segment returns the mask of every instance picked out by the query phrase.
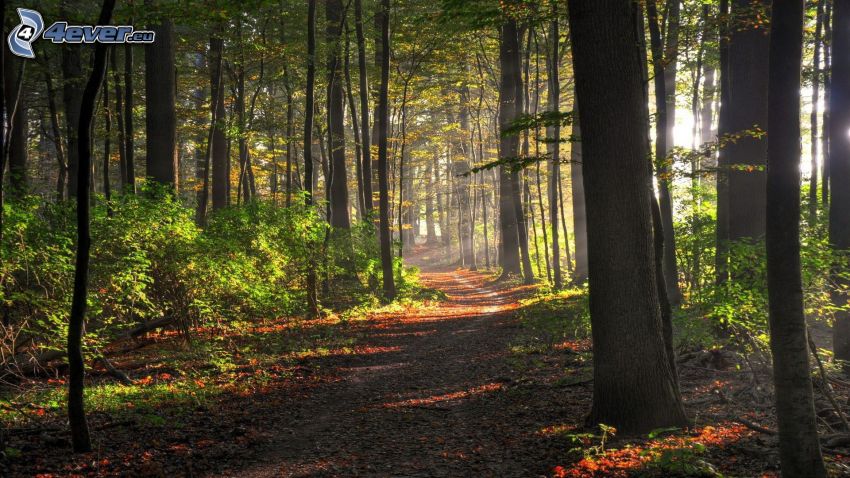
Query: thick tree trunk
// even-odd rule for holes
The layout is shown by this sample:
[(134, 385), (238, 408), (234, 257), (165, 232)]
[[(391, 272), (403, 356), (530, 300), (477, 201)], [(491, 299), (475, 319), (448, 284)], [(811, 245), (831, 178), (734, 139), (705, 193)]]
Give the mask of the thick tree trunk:
[(379, 228), (384, 295), (386, 299), (391, 300), (395, 298), (396, 292), (393, 270), (393, 263), (391, 246), (389, 208), (388, 156), (389, 100), (388, 96), (390, 67), (390, 34), (389, 30), (390, 0), (381, 0), (380, 8), (376, 20), (380, 26), (381, 46), (380, 70), (381, 74), (376, 122), (378, 126), (378, 168), (379, 190), (379, 213), (380, 221)]
[(581, 116), (584, 162), (583, 175), (586, 194), (590, 289), (590, 308), (593, 333), (594, 360), (594, 402), (588, 423), (603, 423), (614, 426), (624, 433), (643, 433), (659, 427), (687, 425), (686, 419), (663, 338), (655, 264), (652, 224), (652, 173), (648, 160), (648, 113), (644, 90), (639, 38), (643, 35), (638, 7), (628, 0), (597, 0), (590, 2), (571, 0), (569, 4), (577, 98)]
[[(500, 132), (510, 128), (521, 110), (521, 97), (516, 97), (520, 90), (517, 80), (520, 75), (520, 55), (517, 23), (515, 19), (507, 18), (501, 26), (500, 50), (501, 80), (499, 95), (499, 120)], [(515, 179), (516, 173), (512, 172), (510, 166), (499, 165), (499, 213), (501, 232), (501, 239), (499, 256), (503, 276), (521, 273), (517, 208), (515, 207), (514, 196), (519, 194), (518, 183)], [(501, 134), (499, 155), (501, 159), (517, 158), (519, 151), (519, 137), (514, 134)]]
[[(766, 239), (770, 334), (779, 436), (781, 475), (788, 478), (816, 478), (827, 477), (820, 449), (811, 378), (807, 333), (803, 302), (803, 290), (800, 253), (800, 117), (800, 99), (804, 11), (804, 0), (783, 0), (774, 5), (771, 20), (768, 126), (770, 134), (767, 164), (767, 185)], [(850, 6), (850, 0), (837, 0), (836, 13)]]
[[(176, 113), (175, 108), (176, 92), (175, 50), (174, 27), (170, 19), (163, 19), (151, 28), (156, 34), (156, 42), (145, 46), (146, 126), (146, 146), (147, 150), (146, 173), (147, 177), (160, 184), (164, 185), (176, 195), (178, 188), (178, 162), (176, 130)], [(145, 2), (149, 7), (154, 3), (150, 0)]]
[[(850, 0), (834, 0), (833, 38), (832, 87), (829, 108), (831, 112), (830, 123), (830, 173), (829, 178), (833, 187), (830, 189), (829, 212), (829, 240), (833, 250), (839, 258), (833, 268), (832, 279), (836, 285), (832, 292), (832, 302), (838, 307), (846, 307), (848, 299), (847, 288), (850, 283), (842, 274), (848, 271), (848, 260), (846, 255), (850, 250), (850, 186), (850, 139), (847, 132), (850, 127), (850, 55)], [(850, 361), (850, 312), (840, 309), (835, 314), (833, 345), (835, 360)], [(850, 369), (850, 365), (845, 365), (845, 369)]]
[(330, 223), (334, 228), (350, 229), (350, 222), (347, 169), (345, 155), (344, 93), (343, 88), (344, 79), (341, 59), (341, 35), (343, 22), (344, 8), (342, 0), (328, 0), (326, 4), (326, 36), (328, 47), (327, 67), (328, 71), (328, 88), (327, 105), (329, 152), (332, 164), (331, 171), (330, 206), (331, 214)]
[(227, 207), (229, 192), (229, 158), (227, 144), (225, 116), (225, 108), (222, 72), (223, 40), (214, 36), (210, 38), (209, 54), (211, 97), (215, 99), (211, 104), (211, 112), (215, 120), (210, 148), (212, 193), (212, 209), (217, 210)]
[(770, 8), (770, 0), (733, 0), (731, 16), (732, 25), (728, 49), (728, 73), (730, 80), (728, 94), (729, 104), (728, 113), (723, 116), (728, 123), (723, 133), (730, 134), (745, 134), (742, 138), (725, 146), (727, 153), (729, 208), (729, 240), (734, 241), (759, 241), (765, 237), (765, 164), (767, 156), (767, 141), (765, 137), (755, 137), (745, 133), (757, 127), (764, 130), (767, 122), (767, 96), (769, 41), (769, 32), (757, 18)]
[[(77, 248), (72, 302), (67, 339), (69, 374), (68, 412), (73, 449), (77, 454), (91, 451), (91, 442), (85, 414), (83, 393), (84, 389), (85, 368), (82, 350), (82, 341), (86, 312), (90, 243), (90, 206), (89, 189), (91, 162), (91, 143), (90, 132), (98, 91), (105, 77), (108, 48), (106, 44), (98, 43), (95, 47), (93, 71), (81, 97), (79, 123), (76, 127), (79, 140), (78, 156), (80, 171), (84, 172), (77, 180)], [(99, 25), (108, 25), (116, 0), (105, 0), (98, 21)]]

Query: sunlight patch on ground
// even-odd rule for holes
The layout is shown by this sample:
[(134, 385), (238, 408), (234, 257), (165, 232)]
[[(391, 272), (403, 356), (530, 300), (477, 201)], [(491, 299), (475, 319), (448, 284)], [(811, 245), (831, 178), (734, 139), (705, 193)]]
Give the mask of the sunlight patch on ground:
[(410, 407), (420, 407), (461, 400), (502, 390), (505, 385), (495, 382), (490, 383), (464, 390), (421, 398), (416, 398), (394, 402), (383, 403), (380, 408), (396, 409)]

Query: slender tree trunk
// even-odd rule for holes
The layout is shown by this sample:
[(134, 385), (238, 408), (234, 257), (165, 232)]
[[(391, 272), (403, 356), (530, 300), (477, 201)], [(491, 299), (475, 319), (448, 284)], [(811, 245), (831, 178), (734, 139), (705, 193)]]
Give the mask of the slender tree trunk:
[[(307, 29), (307, 64), (304, 132), (304, 160), (305, 164), (304, 171), (305, 177), (303, 186), (305, 194), (305, 201), (308, 208), (313, 207), (313, 189), (314, 179), (312, 149), (315, 108), (315, 79), (316, 47), (315, 43), (316, 31), (316, 0), (309, 0), (308, 6)], [(314, 318), (320, 315), (317, 291), (317, 276), (314, 264), (308, 264), (306, 287), (308, 306), (308, 318)]]
[(6, 134), (7, 141), (6, 148), (3, 152), (8, 162), (8, 197), (12, 199), (20, 199), (27, 193), (28, 187), (27, 167), (28, 157), (27, 147), (28, 133), (28, 107), (23, 84), (26, 60), (14, 57), (7, 48), (3, 48), (3, 53), (6, 57), (4, 75), (6, 102), (9, 108), (9, 130)]
[[(58, 111), (55, 99), (56, 93), (54, 89), (52, 77), (50, 73), (49, 62), (46, 61), (48, 67), (44, 69), (44, 74), (47, 92), (48, 111), (50, 117), (51, 131), (57, 162), (57, 172), (56, 195), (57, 202), (66, 199), (66, 185), (68, 169), (63, 141), (59, 121)], [(0, 110), (0, 115), (3, 115), (2, 110)], [(2, 145), (2, 139), (0, 139), (0, 145)]]
[(388, 96), (390, 65), (390, 33), (389, 28), (390, 0), (381, 0), (380, 9), (377, 15), (377, 21), (380, 25), (381, 37), (381, 75), (379, 92), (377, 121), (378, 127), (378, 159), (379, 193), (379, 210), (380, 222), (379, 226), (384, 296), (389, 300), (395, 299), (396, 292), (393, 271), (389, 213), (388, 172), (388, 129), (389, 123)]
[(822, 127), (821, 150), (822, 157), (821, 172), (821, 201), (824, 206), (828, 205), (829, 201), (830, 181), (830, 164), (831, 152), (830, 141), (831, 129), (830, 125), (831, 121), (830, 104), (831, 106), (832, 61), (831, 46), (833, 41), (832, 34), (832, 20), (831, 20), (833, 5), (832, 1), (825, 0), (825, 7), (823, 29), (823, 79), (824, 107), (822, 115)]
[(126, 144), (123, 107), (123, 93), (120, 82), (121, 78), (117, 64), (117, 59), (118, 53), (114, 48), (110, 56), (110, 65), (112, 69), (115, 99), (114, 106), (114, 116), (116, 120), (117, 134), (117, 140), (116, 144), (119, 156), (119, 181), (120, 191), (123, 195), (127, 188), (126, 180), (127, 176), (126, 165)]
[[(560, 241), (558, 228), (559, 214), (557, 197), (561, 174), (560, 169), (560, 145), (561, 133), (560, 118), (551, 126), (551, 141), (550, 145), (551, 160), (549, 168), (549, 214), (552, 227), (552, 236), (554, 288), (559, 291), (563, 286), (563, 281), (561, 268)], [(553, 117), (557, 118), (560, 114), (560, 50), (559, 46), (560, 32), (558, 17), (558, 2), (552, 2), (552, 20), (549, 26), (549, 33), (551, 44), (548, 61), (549, 70), (548, 101)], [(569, 241), (567, 237), (565, 243), (569, 249)], [(573, 186), (574, 196), (576, 186), (574, 181)]]
[[(217, 173), (214, 155), (216, 151), (224, 151), (224, 145), (218, 142), (224, 143), (224, 139), (219, 126), (221, 119), (218, 115), (223, 114), (222, 98), (223, 94), (222, 73), (222, 60), (221, 49), (223, 44), (222, 39), (210, 38), (210, 57), (208, 61), (209, 69), (212, 75), (210, 83), (211, 99), (211, 117), (206, 149), (203, 156), (203, 167), (202, 188), (199, 194), (198, 208), (196, 215), (196, 222), (202, 226), (206, 224), (206, 217), (208, 206), (210, 186), (210, 171), (212, 162), (213, 176)], [(215, 194), (215, 181), (213, 187), (213, 209), (216, 209)]]
[[(78, 132), (80, 104), (84, 81), (81, 57), (81, 47), (77, 45), (66, 45), (61, 49), (62, 59), (63, 89), (63, 98), (67, 136), (68, 172), (68, 197), (76, 197), (79, 172), (78, 150)], [(77, 0), (63, 0), (60, 9), (61, 15), (65, 18), (69, 9), (75, 9), (81, 6)]]
[(577, 97), (581, 116), (584, 162), (583, 175), (587, 200), (587, 224), (590, 277), (590, 309), (593, 333), (594, 363), (594, 404), (587, 422), (613, 425), (622, 433), (643, 433), (659, 427), (687, 425), (686, 419), (663, 338), (655, 264), (652, 224), (652, 173), (648, 163), (648, 116), (639, 45), (643, 34), (638, 5), (628, 0), (569, 1), (569, 8)]
[(348, 102), (355, 148), (355, 163), (356, 179), (358, 188), (357, 203), (357, 209), (361, 219), (365, 216), (365, 211), (364, 184), (362, 172), (362, 153), (360, 128), (352, 85), (350, 70), (350, 33), (347, 21), (345, 23), (345, 50), (344, 71), (346, 83), (346, 94)]
[(814, 47), (812, 69), (813, 73), (812, 82), (812, 109), (810, 117), (811, 138), (810, 159), (809, 198), (808, 211), (810, 223), (814, 223), (817, 214), (818, 196), (818, 146), (820, 142), (818, 135), (819, 120), (818, 115), (819, 111), (821, 68), (821, 52), (824, 6), (825, 0), (817, 1), (816, 14), (816, 24), (814, 36)]
[[(102, 177), (104, 198), (106, 202), (107, 214), (112, 216), (111, 203), (110, 164), (111, 146), (112, 122), (112, 116), (111, 107), (109, 101), (109, 79), (106, 67), (104, 67), (103, 89), (102, 94), (104, 120), (104, 154), (102, 166)], [(114, 49), (108, 52), (109, 57), (114, 55)]]
[[(83, 393), (84, 389), (85, 368), (82, 350), (82, 341), (87, 304), (87, 293), (90, 247), (90, 214), (89, 187), (91, 163), (91, 143), (90, 132), (98, 91), (105, 77), (108, 48), (106, 44), (98, 43), (95, 47), (93, 71), (83, 92), (80, 104), (79, 124), (76, 126), (79, 137), (78, 163), (80, 171), (86, 171), (78, 178), (76, 195), (77, 199), (77, 247), (73, 293), (67, 340), (69, 371), (68, 413), (74, 453), (83, 453), (91, 451), (91, 441), (85, 414)], [(99, 26), (109, 24), (116, 0), (105, 0), (98, 21)]]
[[(716, 176), (716, 188), (717, 200), (716, 204), (715, 275), (715, 284), (724, 284), (728, 280), (729, 240), (729, 150), (725, 147), (721, 147), (718, 152), (718, 164)], [(730, 25), (728, 24), (729, 6), (728, 0), (720, 0), (719, 11), (719, 16), (721, 23), (719, 34), (720, 88), (720, 103), (718, 117), (718, 135), (721, 141), (729, 132), (730, 127), (728, 118), (730, 109), (730, 94), (731, 84), (729, 58), (729, 45)]]
[[(174, 26), (170, 19), (163, 19), (151, 28), (156, 34), (156, 42), (145, 46), (146, 126), (146, 144), (147, 152), (146, 175), (156, 182), (166, 186), (176, 195), (178, 188), (178, 156), (176, 132), (176, 82)], [(148, 7), (153, 5), (153, 0), (145, 0)]]
[(125, 45), (124, 50), (124, 87), (125, 91), (124, 108), (124, 118), (125, 140), (124, 146), (125, 154), (125, 172), (126, 176), (124, 181), (126, 193), (135, 194), (136, 190), (135, 179), (134, 136), (134, 123), (133, 119), (134, 99), (133, 68), (134, 70), (133, 47), (130, 45)]
[(675, 112), (675, 57), (678, 41), (678, 16), (679, 4), (678, 0), (669, 0), (668, 5), (668, 26), (666, 47), (662, 45), (657, 8), (654, 1), (647, 2), (647, 18), (649, 26), (656, 104), (656, 141), (655, 146), (656, 174), (658, 181), (659, 203), (664, 240), (663, 261), (666, 289), (666, 293), (672, 304), (678, 304), (681, 300), (681, 293), (678, 286), (678, 270), (675, 253), (676, 252), (673, 219), (671, 184), (672, 167), (668, 162), (667, 156), (672, 147), (672, 133), (674, 118), (668, 117)]
[(358, 52), (359, 88), (361, 123), (361, 134), (362, 162), (361, 170), (363, 179), (364, 199), (364, 204), (367, 212), (371, 212), (373, 207), (372, 166), (369, 108), (369, 94), (367, 73), (365, 39), (363, 29), (362, 11), (361, 0), (354, 0), (355, 24)]

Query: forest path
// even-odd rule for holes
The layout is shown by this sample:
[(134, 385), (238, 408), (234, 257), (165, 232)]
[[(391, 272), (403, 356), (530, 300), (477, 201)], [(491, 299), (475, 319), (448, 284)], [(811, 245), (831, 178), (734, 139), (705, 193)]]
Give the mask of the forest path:
[[(468, 271), (443, 269), (423, 272), (424, 284), (447, 293), (447, 300), (433, 307), (376, 317), (351, 326), (358, 331), (358, 354), (329, 357), (320, 368), (332, 367), (337, 377), (311, 390), (307, 396), (288, 402), (282, 409), (279, 423), (269, 424), (270, 444), (246, 460), (254, 464), (218, 476), (263, 477), (389, 476), (398, 477), (545, 476), (566, 450), (563, 444), (556, 444), (539, 431), (566, 415), (560, 403), (570, 403), (569, 394), (528, 377), (529, 368), (521, 366), (508, 349), (519, 328), (514, 311), (527, 290), (513, 289), (489, 282), (485, 275)], [(559, 367), (549, 367), (550, 375), (555, 375)]]

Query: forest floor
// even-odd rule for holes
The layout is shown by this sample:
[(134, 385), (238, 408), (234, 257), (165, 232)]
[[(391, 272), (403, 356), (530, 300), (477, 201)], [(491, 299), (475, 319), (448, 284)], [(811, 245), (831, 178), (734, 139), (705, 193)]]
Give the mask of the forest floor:
[[(61, 402), (33, 401), (27, 413), (45, 416), (38, 425), (7, 434), (0, 476), (51, 476), (378, 477), (492, 477), (717, 476), (774, 476), (778, 462), (775, 437), (739, 423), (743, 420), (774, 428), (759, 375), (742, 371), (713, 351), (692, 352), (681, 372), (683, 394), (695, 425), (690, 430), (670, 430), (644, 437), (619, 437), (614, 430), (585, 429), (583, 420), (591, 401), (590, 343), (586, 336), (566, 337), (552, 330), (564, 328), (565, 322), (552, 323), (552, 308), (534, 301), (535, 287), (496, 282), (490, 275), (446, 267), (432, 267), (421, 274), (425, 285), (445, 292), (446, 299), (368, 315), (359, 320), (325, 319), (297, 324), (271, 322), (234, 337), (222, 337), (213, 332), (192, 346), (203, 354), (219, 354), (222, 349), (203, 344), (224, 342), (231, 360), (201, 375), (175, 369), (172, 362), (151, 359), (186, 349), (173, 335), (158, 336), (155, 344), (114, 359), (115, 366), (128, 371), (136, 386), (113, 385), (108, 399), (101, 394), (91, 397), (90, 418), (96, 452), (71, 456), (61, 414)], [(846, 476), (848, 450), (835, 446), (826, 455), (835, 476)], [(43, 384), (61, 391), (64, 383), (60, 376)], [(420, 265), (435, 262), (425, 255), (414, 258)]]

